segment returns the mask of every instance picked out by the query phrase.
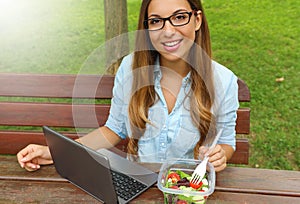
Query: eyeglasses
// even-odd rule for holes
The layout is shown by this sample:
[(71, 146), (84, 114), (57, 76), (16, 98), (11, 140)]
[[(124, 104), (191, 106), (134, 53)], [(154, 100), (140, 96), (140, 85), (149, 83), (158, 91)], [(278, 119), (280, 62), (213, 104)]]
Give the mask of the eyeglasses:
[(166, 18), (161, 18), (157, 17), (153, 18), (150, 18), (144, 21), (144, 25), (147, 30), (152, 31), (160, 30), (165, 26), (165, 22), (168, 20), (171, 24), (172, 26), (176, 27), (183, 26), (189, 23), (192, 15), (193, 13), (193, 11), (189, 12), (184, 12), (176, 13)]

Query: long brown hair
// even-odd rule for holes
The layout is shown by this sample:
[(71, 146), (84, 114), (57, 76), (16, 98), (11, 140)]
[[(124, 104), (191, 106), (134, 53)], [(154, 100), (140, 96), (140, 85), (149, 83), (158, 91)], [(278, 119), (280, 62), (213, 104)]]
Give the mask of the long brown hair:
[[(212, 74), (210, 36), (207, 22), (203, 8), (201, 4), (200, 0), (187, 0), (194, 11), (202, 10), (202, 23), (200, 29), (196, 33), (195, 42), (191, 49), (187, 60), (189, 65), (191, 68), (191, 93), (189, 98), (190, 100), (190, 112), (193, 123), (198, 129), (201, 136), (194, 149), (194, 157), (198, 158), (198, 151), (200, 146), (208, 135), (215, 133), (214, 117), (211, 112), (211, 108), (214, 100), (214, 86)], [(139, 138), (143, 135), (146, 127), (146, 123), (151, 123), (148, 119), (148, 109), (155, 103), (156, 95), (154, 88), (153, 66), (159, 53), (153, 48), (149, 37), (148, 32), (145, 28), (144, 21), (148, 16), (147, 11), (151, 0), (143, 0), (140, 11), (138, 30), (136, 37), (136, 45), (132, 67), (134, 75), (133, 74), (132, 94), (129, 106), (129, 118), (130, 118), (132, 134), (129, 141), (128, 148), (128, 153), (133, 158), (137, 155)]]

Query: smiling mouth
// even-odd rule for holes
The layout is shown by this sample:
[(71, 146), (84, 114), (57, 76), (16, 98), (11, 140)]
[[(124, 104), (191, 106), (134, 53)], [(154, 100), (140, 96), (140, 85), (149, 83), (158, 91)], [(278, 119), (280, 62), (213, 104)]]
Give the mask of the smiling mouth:
[(177, 45), (182, 41), (180, 40), (176, 40), (178, 41), (175, 41), (163, 43), (162, 44), (167, 47), (173, 47)]

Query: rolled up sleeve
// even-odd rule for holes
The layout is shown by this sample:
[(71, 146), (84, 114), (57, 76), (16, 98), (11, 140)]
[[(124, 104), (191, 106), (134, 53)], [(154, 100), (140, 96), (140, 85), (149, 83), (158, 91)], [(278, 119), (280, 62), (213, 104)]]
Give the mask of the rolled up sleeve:
[(116, 74), (114, 83), (113, 92), (113, 96), (111, 102), (111, 106), (109, 116), (107, 121), (106, 122), (105, 126), (112, 130), (113, 131), (123, 139), (125, 139), (126, 138), (128, 134), (126, 126), (126, 121), (128, 118), (128, 103), (126, 100), (127, 95), (129, 94), (129, 90), (131, 85), (126, 78), (126, 73), (128, 76), (128, 72), (130, 72), (131, 66), (131, 56), (126, 56), (123, 60)]

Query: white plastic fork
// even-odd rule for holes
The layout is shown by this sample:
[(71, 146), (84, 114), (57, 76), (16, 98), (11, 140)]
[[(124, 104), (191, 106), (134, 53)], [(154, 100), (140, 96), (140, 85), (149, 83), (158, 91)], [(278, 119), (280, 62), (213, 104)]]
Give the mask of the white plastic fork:
[(190, 182), (196, 185), (199, 185), (203, 178), (206, 172), (206, 168), (207, 164), (209, 158), (208, 155), (210, 152), (215, 146), (221, 134), (223, 129), (221, 129), (215, 138), (213, 142), (206, 153), (204, 159), (200, 162), (202, 163), (198, 164), (193, 173), (191, 178)]

